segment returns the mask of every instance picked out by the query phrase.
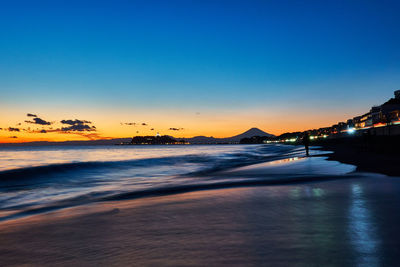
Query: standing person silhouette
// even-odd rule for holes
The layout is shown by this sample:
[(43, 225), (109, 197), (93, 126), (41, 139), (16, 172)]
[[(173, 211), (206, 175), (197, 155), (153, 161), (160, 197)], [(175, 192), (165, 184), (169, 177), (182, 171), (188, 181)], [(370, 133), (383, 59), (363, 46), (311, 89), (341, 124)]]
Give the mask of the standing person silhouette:
[(309, 146), (310, 138), (308, 132), (304, 132), (306, 133), (303, 136), (303, 140), (302, 140), (305, 147), (306, 152), (306, 156), (309, 157)]

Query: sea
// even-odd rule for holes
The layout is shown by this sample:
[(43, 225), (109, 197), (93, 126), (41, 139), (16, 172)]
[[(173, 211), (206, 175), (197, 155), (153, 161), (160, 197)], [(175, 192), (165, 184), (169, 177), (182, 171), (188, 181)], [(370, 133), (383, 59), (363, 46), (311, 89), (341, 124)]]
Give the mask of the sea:
[(0, 148), (0, 257), (4, 266), (26, 265), (69, 266), (73, 265), (136, 266), (327, 266), (398, 266), (400, 235), (397, 227), (400, 221), (400, 179), (393, 177), (356, 171), (356, 167), (329, 160), (328, 152), (312, 146), (311, 157), (305, 157), (304, 146), (266, 144), (262, 145), (186, 145), (164, 146), (69, 146)]
[[(73, 206), (102, 201), (111, 201), (181, 193), (192, 191), (233, 187), (267, 185), (301, 182), (316, 179), (329, 179), (354, 171), (354, 166), (325, 161), (326, 157), (314, 158), (312, 163), (304, 158), (304, 150), (303, 146), (279, 145), (180, 145), (168, 146), (164, 145), (132, 146), (75, 146), (7, 147), (0, 148), (0, 220), (6, 220)], [(250, 170), (253, 166), (262, 163), (270, 163), (262, 172)], [(314, 155), (327, 153), (323, 151), (313, 150)], [(281, 167), (288, 161), (293, 162), (289, 166)], [(251, 167), (246, 172), (246, 166)]]

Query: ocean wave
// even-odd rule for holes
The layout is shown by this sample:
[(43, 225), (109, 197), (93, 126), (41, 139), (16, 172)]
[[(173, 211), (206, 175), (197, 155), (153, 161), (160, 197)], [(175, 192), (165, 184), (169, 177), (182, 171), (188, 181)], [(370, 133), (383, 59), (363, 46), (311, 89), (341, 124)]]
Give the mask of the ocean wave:
[(199, 191), (235, 188), (240, 187), (275, 186), (291, 185), (336, 180), (341, 179), (360, 178), (361, 174), (353, 174), (343, 175), (325, 175), (321, 177), (321, 175), (296, 175), (274, 176), (245, 179), (223, 180), (205, 183), (190, 184), (169, 186), (150, 188), (142, 190), (137, 190), (126, 192), (95, 192), (84, 195), (78, 197), (56, 202), (46, 205), (40, 205), (36, 207), (22, 206), (16, 206), (5, 209), (2, 211), (10, 211), (14, 210), (15, 212), (5, 216), (0, 217), (0, 221), (4, 221), (47, 212), (98, 202), (119, 201), (136, 199), (150, 197), (156, 197), (180, 194)]
[[(108, 161), (89, 161), (52, 164), (0, 171), (0, 213), (5, 211), (17, 214), (27, 214), (100, 201), (105, 201), (181, 193), (192, 191), (232, 187), (237, 186), (248, 186), (267, 185), (300, 182), (300, 178), (290, 175), (285, 177), (273, 174), (252, 175), (242, 176), (227, 172), (236, 168), (264, 162), (269, 162), (292, 157), (301, 157), (305, 154), (302, 148), (294, 146), (262, 146), (226, 147), (195, 148), (190, 150), (199, 153), (155, 157)], [(180, 154), (184, 151), (175, 150)]]
[(165, 165), (172, 165), (186, 163), (206, 163), (211, 161), (211, 158), (203, 155), (184, 155), (186, 156), (164, 157), (156, 158), (138, 159), (118, 161), (110, 161), (76, 162), (60, 163), (37, 166), (29, 167), (0, 171), (0, 181), (14, 180), (15, 179), (23, 178), (27, 179), (31, 177), (43, 175), (48, 175), (59, 172), (69, 172), (78, 171), (86, 169), (111, 168), (116, 168), (147, 167)]
[(0, 171), (0, 181), (6, 181), (22, 179), (30, 179), (38, 176), (49, 175), (56, 173), (74, 172), (83, 170), (96, 169), (119, 169), (139, 167), (148, 167), (168, 165), (170, 166), (188, 163), (199, 164), (203, 164), (206, 168), (200, 171), (196, 171), (187, 174), (197, 175), (210, 173), (229, 168), (237, 167), (280, 158), (299, 153), (297, 147), (288, 147), (272, 150), (261, 147), (256, 150), (245, 151), (238, 153), (227, 153), (219, 155), (196, 154), (188, 155), (162, 157), (146, 158), (115, 161), (93, 161), (75, 162), (59, 163), (21, 168)]

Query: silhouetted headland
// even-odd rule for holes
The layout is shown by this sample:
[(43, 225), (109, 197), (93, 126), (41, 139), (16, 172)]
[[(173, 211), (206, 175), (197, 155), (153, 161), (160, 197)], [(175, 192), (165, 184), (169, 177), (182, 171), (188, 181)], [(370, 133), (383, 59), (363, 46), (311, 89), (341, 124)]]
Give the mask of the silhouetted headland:
[(180, 145), (189, 144), (184, 140), (177, 140), (173, 138), (170, 136), (165, 135), (163, 136), (158, 135), (154, 136), (137, 136), (133, 137), (130, 143), (122, 143), (122, 145)]

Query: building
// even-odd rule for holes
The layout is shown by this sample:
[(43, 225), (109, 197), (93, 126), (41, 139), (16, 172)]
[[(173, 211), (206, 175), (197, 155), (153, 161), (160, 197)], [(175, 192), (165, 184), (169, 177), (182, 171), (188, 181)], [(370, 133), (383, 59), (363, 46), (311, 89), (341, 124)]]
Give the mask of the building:
[(352, 119), (348, 119), (346, 125), (347, 123), (347, 128), (354, 128), (355, 127), (354, 120)]
[(362, 128), (361, 123), (361, 116), (356, 116), (358, 117), (354, 117), (353, 120), (354, 127), (357, 129)]
[(396, 90), (394, 93), (396, 99), (400, 99), (400, 90)]
[(369, 112), (361, 116), (360, 121), (360, 127), (362, 128), (367, 127), (371, 127), (372, 125), (372, 119), (371, 112)]
[(373, 125), (380, 123), (382, 123), (384, 121), (383, 117), (382, 110), (381, 106), (375, 106), (371, 108), (370, 112), (371, 116), (372, 124)]
[[(368, 113), (355, 117), (344, 122), (340, 122), (330, 127), (316, 129), (312, 129), (307, 131), (310, 135), (316, 138), (332, 136), (332, 138), (345, 136), (345, 133), (357, 133), (360, 135), (365, 132), (364, 129), (372, 128), (373, 133), (379, 135), (400, 135), (400, 89), (393, 92), (395, 97), (390, 99), (380, 106), (373, 106)], [(305, 133), (298, 132), (296, 133), (286, 133), (281, 135), (281, 141), (289, 138), (282, 138), (293, 136), (298, 137)]]
[(338, 132), (342, 132), (346, 130), (347, 130), (347, 124), (344, 122), (339, 122), (338, 125)]

